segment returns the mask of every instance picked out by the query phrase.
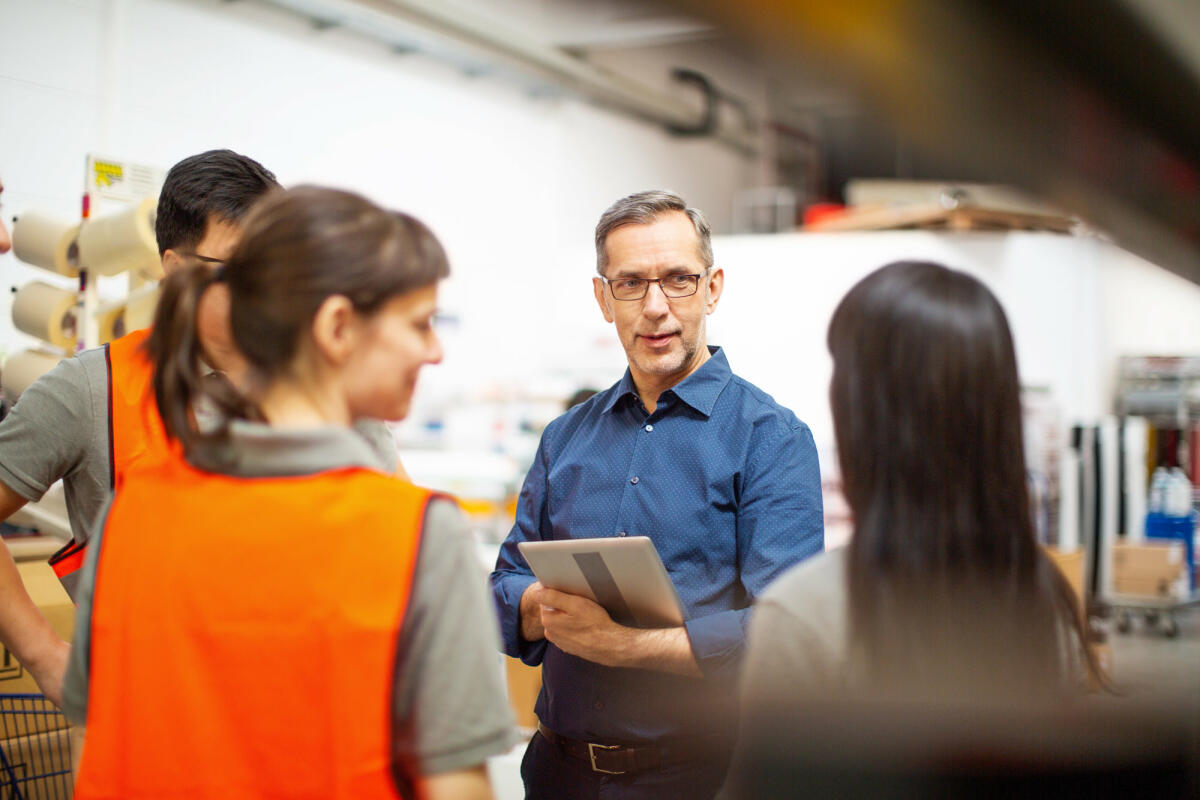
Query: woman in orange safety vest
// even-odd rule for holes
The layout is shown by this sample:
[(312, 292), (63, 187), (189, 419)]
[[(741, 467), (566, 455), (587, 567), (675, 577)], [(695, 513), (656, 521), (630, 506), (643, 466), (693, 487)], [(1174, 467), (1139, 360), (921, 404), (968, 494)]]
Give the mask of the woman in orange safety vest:
[[(432, 326), (439, 280), (449, 274), (444, 250), (426, 226), (406, 214), (387, 211), (354, 194), (309, 186), (271, 194), (247, 216), (243, 242), (217, 274), (204, 265), (176, 272), (165, 283), (148, 349), (155, 363), (154, 391), (167, 433), (181, 443), (184, 456), (136, 466), (119, 489), (83, 569), (76, 640), (65, 688), (67, 711), (88, 725), (77, 798), (489, 798), (485, 759), (510, 748), (513, 728), (496, 660), (497, 636), (483, 581), (461, 514), (451, 501), (393, 477), (392, 463), (352, 427), (358, 418), (399, 419), (406, 415), (421, 366), (441, 361), (441, 348)], [(252, 368), (245, 393), (206, 372), (196, 334), (196, 303), (214, 280), (228, 284), (233, 338)]]

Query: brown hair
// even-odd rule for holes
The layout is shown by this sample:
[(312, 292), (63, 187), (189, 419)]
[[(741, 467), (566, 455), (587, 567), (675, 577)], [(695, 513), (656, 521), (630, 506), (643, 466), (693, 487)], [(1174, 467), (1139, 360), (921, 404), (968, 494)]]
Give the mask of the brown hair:
[[(344, 295), (361, 314), (372, 314), (394, 297), (429, 286), (450, 273), (445, 252), (433, 233), (420, 221), (404, 213), (385, 210), (356, 194), (311, 185), (270, 193), (246, 216), (244, 236), (226, 264), (216, 272), (199, 263), (177, 271), (166, 279), (147, 348), (155, 365), (154, 394), (168, 433), (182, 441), (186, 450), (225, 438), (229, 418), (260, 418), (256, 405), (226, 381), (203, 380), (202, 349), (196, 330), (197, 309), (203, 292), (216, 280), (226, 281), (230, 291), (232, 332), (238, 350), (248, 360), (254, 381), (269, 382), (290, 367), (319, 307), (329, 296)], [(210, 399), (225, 424), (209, 432), (198, 431), (191, 414), (194, 402), (202, 395)]]
[(1034, 534), (1027, 488), (1016, 355), (1004, 311), (992, 293), (977, 279), (933, 263), (897, 262), (879, 269), (854, 286), (834, 311), (827, 342), (834, 361), (831, 402), (845, 495), (856, 522), (847, 557), (851, 643), (871, 683), (932, 684), (969, 691), (983, 687), (1042, 691), (1061, 681), (1063, 641), (1073, 639), (1092, 679), (1105, 683), (1089, 646), (1080, 605), (1056, 568), (1039, 551)]

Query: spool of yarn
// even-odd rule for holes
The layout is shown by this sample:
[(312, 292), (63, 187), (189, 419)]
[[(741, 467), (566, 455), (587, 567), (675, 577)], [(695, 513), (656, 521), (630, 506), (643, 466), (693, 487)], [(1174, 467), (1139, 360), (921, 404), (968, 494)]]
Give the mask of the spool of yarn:
[(152, 324), (160, 293), (157, 288), (153, 291), (140, 291), (130, 295), (126, 304), (124, 317), (125, 325), (125, 331), (129, 332), (149, 328)]
[(9, 402), (14, 402), (29, 386), (59, 363), (64, 356), (36, 350), (26, 350), (13, 355), (6, 360), (0, 373), (0, 383)]
[(20, 215), (15, 221), (12, 231), (13, 252), (18, 259), (28, 264), (69, 277), (77, 277), (79, 270), (79, 258), (78, 239), (81, 225), (62, 220), (40, 212), (28, 212)]
[(98, 344), (103, 344), (122, 337), (128, 332), (126, 307), (122, 306), (100, 314), (97, 320), (98, 332)]
[(12, 315), (14, 326), (21, 331), (67, 351), (72, 351), (76, 344), (78, 335), (77, 314), (76, 308), (78, 300), (76, 292), (38, 281), (34, 281), (19, 289), (13, 300)]
[(152, 279), (159, 279), (162, 274), (154, 230), (157, 201), (153, 198), (147, 198), (137, 205), (117, 214), (86, 221), (82, 224), (79, 235), (79, 260), (81, 267), (100, 275), (114, 275), (127, 270), (134, 271)]

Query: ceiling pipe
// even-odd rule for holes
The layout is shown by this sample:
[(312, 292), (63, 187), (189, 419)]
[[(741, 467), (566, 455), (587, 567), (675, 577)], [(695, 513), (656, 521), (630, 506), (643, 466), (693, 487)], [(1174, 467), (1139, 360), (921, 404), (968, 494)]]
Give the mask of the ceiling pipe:
[[(698, 114), (693, 105), (615, 72), (587, 62), (518, 29), (441, 0), (265, 0), (274, 5), (381, 40), (392, 47), (407, 46), (449, 61), (464, 70), (478, 70), (484, 61), (500, 61), (516, 71), (550, 83), (599, 104), (660, 126), (673, 133), (694, 136), (701, 132), (746, 157), (760, 155), (761, 141), (755, 125), (735, 126), (721, 122), (715, 106), (722, 96), (705, 77), (690, 72), (685, 80), (702, 88), (705, 103)], [(678, 70), (673, 77), (681, 80)]]

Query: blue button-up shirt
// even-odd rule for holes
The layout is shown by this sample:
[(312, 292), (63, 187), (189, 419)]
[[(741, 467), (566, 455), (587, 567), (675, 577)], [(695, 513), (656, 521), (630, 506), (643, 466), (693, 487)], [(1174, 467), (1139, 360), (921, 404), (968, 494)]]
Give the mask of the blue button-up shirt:
[[(711, 359), (659, 398), (654, 414), (647, 414), (628, 370), (620, 382), (556, 419), (546, 429), (519, 498), (515, 525), (502, 548), (491, 581), (498, 609), (505, 652), (533, 666), (543, 662), (543, 688), (535, 705), (539, 720), (561, 735), (588, 741), (626, 743), (692, 738), (735, 722), (734, 687), (750, 606), (774, 578), (798, 561), (823, 550), (823, 516), (818, 459), (810, 429), (768, 395), (732, 373), (722, 350), (713, 347)], [(638, 535), (651, 537), (690, 617), (685, 626), (704, 680), (659, 672), (607, 667), (566, 654), (545, 640), (526, 642), (520, 635), (519, 605), (522, 593), (535, 579), (517, 547), (520, 541)]]

